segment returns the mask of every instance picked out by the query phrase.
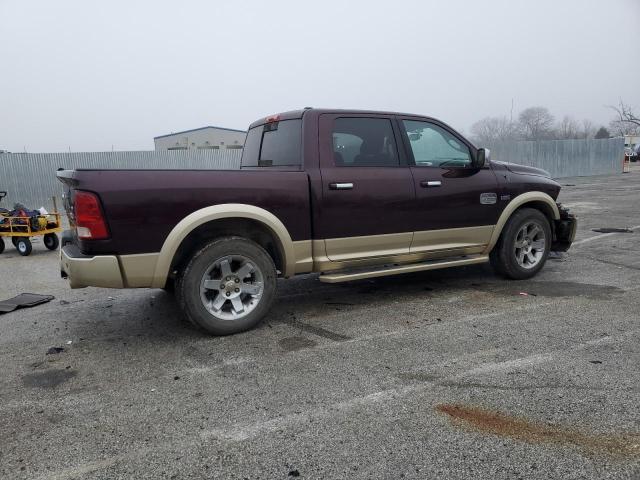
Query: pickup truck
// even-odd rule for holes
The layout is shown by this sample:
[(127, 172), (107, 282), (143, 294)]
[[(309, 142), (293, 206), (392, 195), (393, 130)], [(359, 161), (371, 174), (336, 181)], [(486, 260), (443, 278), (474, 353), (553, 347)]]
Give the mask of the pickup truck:
[(212, 335), (233, 334), (253, 327), (267, 314), (276, 295), (277, 278), (316, 272), (321, 282), (336, 282), (490, 262), (500, 275), (513, 279), (529, 279), (541, 270), (550, 251), (566, 251), (573, 241), (577, 219), (556, 202), (561, 187), (541, 169), (491, 161), (488, 149), (478, 148), (445, 123), (430, 117), (396, 113), (308, 108), (262, 118), (249, 126), (239, 170), (61, 170), (56, 175), (66, 185), (65, 204), (72, 228), (62, 236), (61, 275), (69, 279), (71, 287), (156, 288), (172, 289), (188, 321)]

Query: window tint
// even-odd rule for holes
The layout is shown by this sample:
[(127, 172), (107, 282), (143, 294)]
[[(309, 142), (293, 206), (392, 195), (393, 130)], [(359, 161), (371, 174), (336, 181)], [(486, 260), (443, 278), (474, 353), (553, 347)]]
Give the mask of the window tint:
[(333, 132), (333, 148), (335, 164), (339, 166), (398, 166), (399, 162), (397, 149), (392, 127), (391, 121), (387, 119), (365, 118), (338, 118), (334, 121)]
[(293, 166), (301, 165), (301, 137), (302, 133), (301, 120), (297, 119), (270, 123), (249, 129), (245, 143), (241, 163), (243, 167)]
[(421, 166), (447, 167), (452, 166), (467, 166), (471, 165), (471, 157), (469, 148), (449, 132), (438, 126), (427, 122), (404, 120), (403, 122), (409, 139), (416, 165)]

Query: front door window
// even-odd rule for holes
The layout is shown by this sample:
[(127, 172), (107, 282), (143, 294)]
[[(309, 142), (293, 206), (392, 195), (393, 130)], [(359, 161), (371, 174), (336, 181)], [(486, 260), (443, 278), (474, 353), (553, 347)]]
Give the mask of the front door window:
[(416, 166), (439, 167), (465, 167), (470, 166), (472, 162), (469, 148), (453, 135), (444, 129), (434, 124), (421, 121), (403, 120)]

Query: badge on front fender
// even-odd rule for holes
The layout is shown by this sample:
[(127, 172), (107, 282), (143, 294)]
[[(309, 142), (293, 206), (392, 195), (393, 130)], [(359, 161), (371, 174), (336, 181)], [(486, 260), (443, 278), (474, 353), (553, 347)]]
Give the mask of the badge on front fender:
[(484, 205), (489, 205), (498, 203), (497, 202), (497, 194), (495, 193), (483, 193), (481, 194), (480, 195), (480, 203)]

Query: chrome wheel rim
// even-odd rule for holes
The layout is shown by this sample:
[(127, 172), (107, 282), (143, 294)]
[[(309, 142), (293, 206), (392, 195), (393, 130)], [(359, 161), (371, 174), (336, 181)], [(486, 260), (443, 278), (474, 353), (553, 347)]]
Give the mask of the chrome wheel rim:
[(232, 321), (242, 319), (257, 307), (264, 292), (264, 276), (257, 264), (250, 259), (241, 255), (229, 255), (217, 259), (208, 267), (203, 276), (200, 285), (200, 295), (203, 306), (210, 314), (219, 319)]
[(536, 267), (541, 261), (544, 255), (546, 244), (545, 232), (542, 226), (537, 222), (531, 221), (524, 224), (517, 233), (514, 245), (514, 255), (519, 266), (525, 269), (530, 269)]
[(17, 247), (20, 253), (25, 253), (27, 250), (27, 246), (25, 242), (18, 242), (17, 245)]

